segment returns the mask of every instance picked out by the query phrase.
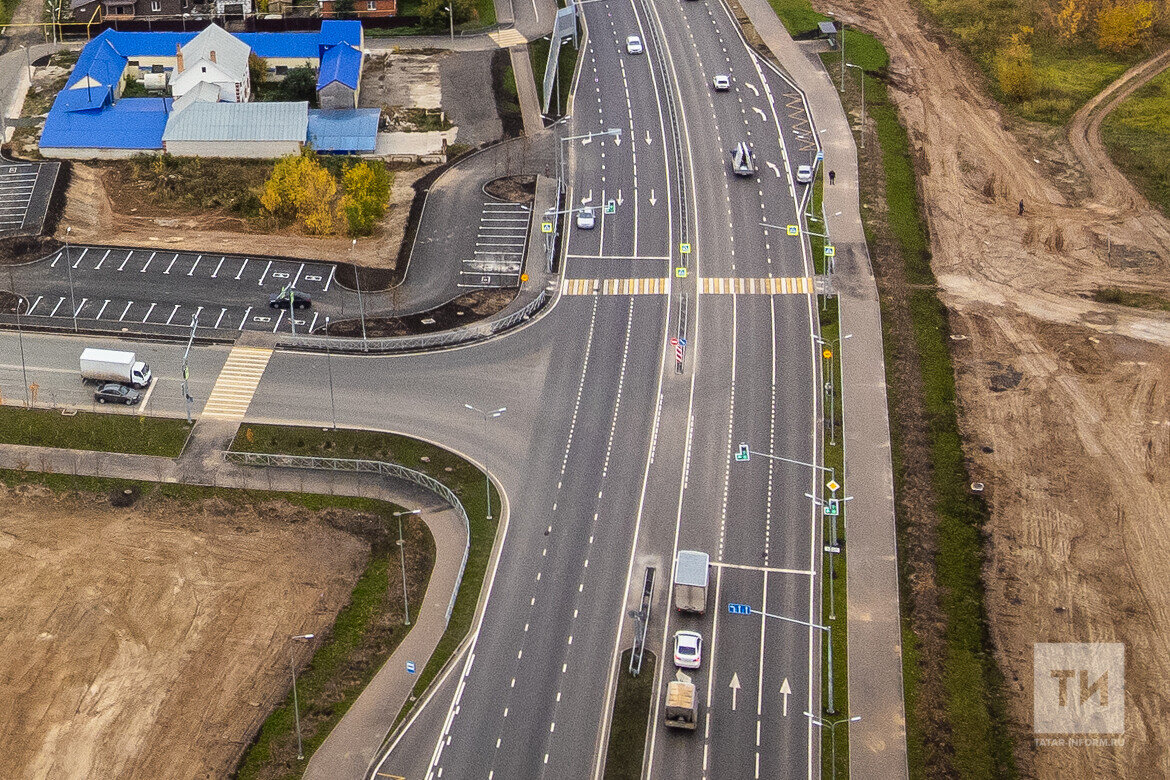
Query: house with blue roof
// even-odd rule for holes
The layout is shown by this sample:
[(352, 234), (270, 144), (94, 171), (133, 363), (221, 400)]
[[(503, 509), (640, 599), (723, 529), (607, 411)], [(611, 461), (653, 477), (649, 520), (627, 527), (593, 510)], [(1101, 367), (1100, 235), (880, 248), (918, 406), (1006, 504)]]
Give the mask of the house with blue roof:
[[(252, 53), (265, 60), (272, 80), (281, 80), (290, 68), (307, 65), (317, 70), (319, 111), (314, 111), (316, 134), (328, 153), (356, 153), (374, 149), (377, 131), (377, 111), (356, 113), (362, 71), (364, 34), (358, 21), (324, 20), (318, 33), (259, 33), (232, 35), (213, 24), (199, 33), (143, 33), (106, 30), (88, 43), (46, 118), (39, 146), (45, 156), (83, 159), (126, 157), (136, 154), (165, 151), (183, 155), (233, 157), (279, 156), (312, 143), (308, 103), (252, 104), (248, 63)], [(171, 97), (122, 98), (127, 78), (170, 88)], [(350, 112), (331, 121), (330, 112)]]

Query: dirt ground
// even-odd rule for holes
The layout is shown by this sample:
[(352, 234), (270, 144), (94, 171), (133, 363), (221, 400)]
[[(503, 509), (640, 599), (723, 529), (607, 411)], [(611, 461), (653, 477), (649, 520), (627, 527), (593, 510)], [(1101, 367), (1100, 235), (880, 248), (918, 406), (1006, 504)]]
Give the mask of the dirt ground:
[[(1170, 223), (1113, 169), (1092, 137), (1092, 105), (1065, 130), (1025, 126), (1005, 116), (988, 96), (975, 66), (930, 29), (907, 0), (817, 5), (875, 33), (890, 50), (894, 97), (916, 150), (940, 296), (951, 313), (963, 426), (973, 478), (986, 483), (991, 515), (986, 582), (992, 637), (1004, 673), (1021, 774), (1046, 778), (1165, 775), (1170, 772), (1170, 581), (1165, 576), (1170, 560), (1170, 316), (1095, 302), (1087, 296), (1102, 286), (1170, 294)], [(1063, 641), (1114, 641), (1126, 644), (1126, 735), (1120, 747), (1036, 747), (1032, 741), (1032, 644)]]
[(62, 497), (39, 487), (0, 488), (0, 560), (5, 586), (0, 594), (0, 765), (0, 777), (120, 778), (225, 777), (266, 715), (287, 690), (289, 636), (326, 631), (346, 601), (367, 557), (368, 544), (307, 511), (275, 502), (252, 508), (212, 498), (198, 505), (148, 497), (125, 509), (113, 508), (104, 495), (84, 494)]
[(119, 246), (174, 248), (189, 251), (228, 252), (240, 254), (279, 255), (318, 260), (352, 262), (376, 268), (394, 268), (405, 231), (414, 192), (412, 184), (435, 167), (423, 166), (395, 172), (387, 213), (374, 237), (359, 239), (351, 251), (351, 239), (343, 235), (320, 238), (289, 234), (270, 234), (253, 229), (241, 218), (230, 216), (179, 218), (118, 212), (116, 193), (108, 193), (99, 168), (75, 162), (67, 192), (66, 209), (55, 237), (64, 241), (66, 227), (73, 227), (69, 238), (76, 243), (88, 242)]

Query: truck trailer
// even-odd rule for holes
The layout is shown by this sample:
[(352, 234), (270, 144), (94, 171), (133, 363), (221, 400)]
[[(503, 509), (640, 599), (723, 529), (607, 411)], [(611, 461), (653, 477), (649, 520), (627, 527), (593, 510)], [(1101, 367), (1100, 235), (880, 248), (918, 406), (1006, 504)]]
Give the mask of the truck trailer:
[(148, 387), (152, 379), (151, 369), (147, 363), (138, 360), (134, 352), (92, 348), (85, 348), (80, 357), (80, 372), (83, 379), (99, 382), (116, 382), (129, 385), (140, 389)]

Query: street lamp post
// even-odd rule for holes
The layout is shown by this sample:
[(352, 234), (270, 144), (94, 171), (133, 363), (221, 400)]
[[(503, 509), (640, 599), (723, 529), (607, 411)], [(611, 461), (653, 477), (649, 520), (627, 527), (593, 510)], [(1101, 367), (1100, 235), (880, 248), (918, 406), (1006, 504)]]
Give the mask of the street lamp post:
[(394, 516), (398, 519), (398, 544), (400, 551), (400, 566), (402, 571), (404, 612), (405, 617), (404, 621), (404, 625), (410, 626), (408, 601), (407, 598), (407, 582), (404, 555), (404, 541), (402, 531), (402, 515), (421, 515), (422, 509), (414, 509), (414, 510), (394, 512)]
[[(290, 667), (292, 676), (294, 699), (294, 712), (297, 737), (298, 753), (297, 757), (299, 761), (304, 759), (302, 737), (301, 729), (299, 719), (299, 703), (297, 691), (296, 674), (296, 670), (292, 646), (291, 643), (289, 647), (290, 655)], [(315, 635), (311, 633), (307, 634), (297, 635), (290, 638), (294, 641), (308, 641), (313, 639)]]
[(12, 293), (16, 300), (16, 306), (15, 311), (18, 336), (19, 349), (21, 357), (21, 365), (26, 403), (26, 408), (31, 408), (30, 390), (28, 380), (25, 353), (23, 345), (23, 339), (21, 317), (21, 305), (24, 299), (16, 293), (13, 272), (11, 265), (8, 270), (10, 282), (10, 286)]
[(808, 712), (803, 713), (809, 717), (814, 724), (822, 728), (829, 727), (831, 735), (831, 752), (832, 762), (831, 779), (835, 780), (836, 774), (836, 766), (835, 731), (837, 726), (847, 723), (854, 723), (860, 720), (861, 716), (855, 716), (847, 718), (843, 717), (835, 721), (820, 719)]
[(77, 312), (72, 274), (71, 252), (70, 251), (69, 238), (71, 231), (71, 225), (66, 228), (66, 245), (65, 247), (67, 264), (66, 265), (70, 291), (70, 295), (73, 325), (75, 333), (78, 331), (77, 318)]
[(760, 610), (752, 609), (751, 614), (779, 620), (808, 627), (826, 632), (827, 642), (828, 710), (829, 714), (835, 714), (834, 695), (832, 625), (826, 626), (781, 615), (764, 612)]
[(331, 348), (329, 331), (330, 317), (326, 315), (325, 322), (326, 348), (327, 354), (327, 361), (332, 417), (332, 426), (335, 431), (337, 427), (336, 416), (336, 410), (331, 355)]
[(351, 245), (351, 264), (353, 267), (355, 275), (355, 284), (358, 298), (363, 344), (363, 349), (366, 349), (367, 339), (366, 326), (364, 318), (364, 309), (360, 284), (360, 270), (353, 258), (353, 250), (356, 246), (357, 239), (353, 238)]
[[(478, 408), (470, 404), (465, 404), (466, 408), (482, 416), (484, 423), (485, 442), (486, 441), (488, 428), (487, 425), (489, 419), (495, 419), (501, 416), (506, 411), (506, 407), (502, 407), (496, 410), (489, 412)], [(493, 519), (492, 515), (490, 495), (490, 478), (485, 464), (484, 470), (485, 476), (485, 487), (487, 506), (487, 520)]]
[(866, 112), (865, 89), (865, 75), (864, 68), (858, 65), (851, 63), (847, 63), (847, 67), (859, 70), (859, 78), (861, 89), (861, 129), (860, 148), (865, 149), (865, 132)]
[(849, 334), (845, 336), (837, 339), (827, 340), (820, 337), (814, 337), (816, 341), (825, 347), (822, 352), (822, 356), (829, 361), (829, 369), (828, 380), (825, 384), (825, 390), (829, 393), (831, 408), (830, 414), (831, 432), (831, 439), (830, 444), (835, 446), (835, 378), (834, 351), (826, 346), (835, 342), (839, 345), (840, 340), (850, 338), (853, 334)]
[(446, 11), (447, 10), (449, 14), (450, 26), (450, 38), (453, 44), (454, 41), (453, 18), (454, 11), (453, 10), (453, 3), (444, 7)]

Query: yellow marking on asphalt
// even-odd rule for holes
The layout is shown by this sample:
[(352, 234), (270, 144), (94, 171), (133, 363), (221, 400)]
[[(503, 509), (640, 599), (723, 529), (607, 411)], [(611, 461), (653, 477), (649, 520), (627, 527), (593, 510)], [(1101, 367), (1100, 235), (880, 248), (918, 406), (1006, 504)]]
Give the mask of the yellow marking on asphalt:
[(231, 351), (217, 379), (202, 413), (205, 418), (233, 420), (242, 420), (249, 407), (255, 392), (272, 354), (273, 350), (265, 348), (234, 346)]
[(735, 294), (739, 295), (750, 294), (774, 295), (783, 294), (809, 294), (813, 292), (813, 281), (811, 277), (736, 278), (702, 277), (700, 281), (700, 294)]
[(670, 278), (635, 278), (633, 279), (563, 279), (562, 284), (562, 295), (649, 295), (668, 294), (670, 290)]
[(529, 41), (520, 33), (514, 29), (507, 29), (489, 33), (488, 36), (502, 48), (507, 48), (513, 46), (526, 44)]

